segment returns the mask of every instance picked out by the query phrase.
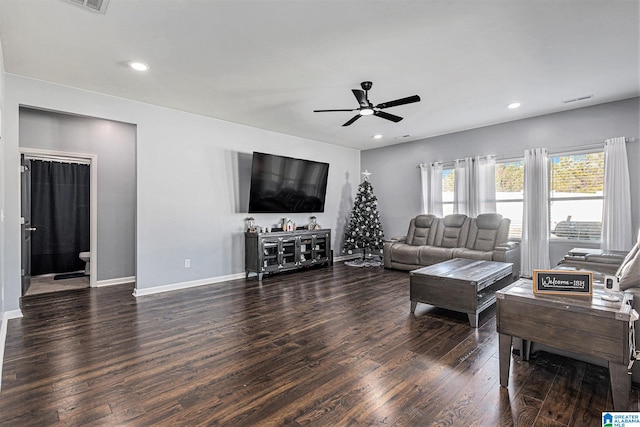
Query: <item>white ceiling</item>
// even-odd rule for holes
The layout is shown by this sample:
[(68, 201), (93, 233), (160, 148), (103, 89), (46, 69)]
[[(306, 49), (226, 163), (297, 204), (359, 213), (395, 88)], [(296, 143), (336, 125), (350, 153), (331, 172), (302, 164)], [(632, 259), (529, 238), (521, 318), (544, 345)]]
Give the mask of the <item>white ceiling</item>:
[[(105, 15), (94, 13), (63, 0), (0, 0), (0, 31), (6, 72), (191, 112), (264, 129), (360, 149), (368, 149), (523, 118), (627, 98), (640, 95), (639, 1), (533, 0), (426, 1), (322, 0), (110, 0)], [(374, 104), (418, 94), (423, 101), (384, 110), (405, 118), (397, 124), (374, 116), (363, 117), (348, 128), (340, 126), (355, 114), (349, 112), (313, 113), (314, 109), (353, 108), (359, 106), (350, 90), (366, 79), (374, 82), (369, 98)], [(126, 66), (132, 60), (145, 61), (152, 68), (145, 73), (134, 72)], [(594, 98), (565, 105), (561, 101), (593, 94)], [(514, 100), (523, 103), (519, 110), (507, 110), (506, 105)], [(385, 135), (380, 141), (370, 138), (377, 133)]]

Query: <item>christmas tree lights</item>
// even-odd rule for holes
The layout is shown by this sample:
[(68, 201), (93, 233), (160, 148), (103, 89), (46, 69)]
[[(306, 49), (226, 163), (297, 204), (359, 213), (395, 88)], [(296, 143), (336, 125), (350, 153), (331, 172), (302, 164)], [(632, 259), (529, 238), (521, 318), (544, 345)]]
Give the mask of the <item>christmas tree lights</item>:
[(382, 250), (384, 245), (384, 235), (379, 213), (377, 199), (373, 191), (373, 187), (369, 181), (370, 172), (366, 171), (363, 174), (363, 181), (358, 187), (356, 196), (348, 225), (345, 232), (343, 247), (343, 253), (350, 254), (356, 253), (362, 251), (363, 257), (370, 256), (372, 251), (377, 250)]

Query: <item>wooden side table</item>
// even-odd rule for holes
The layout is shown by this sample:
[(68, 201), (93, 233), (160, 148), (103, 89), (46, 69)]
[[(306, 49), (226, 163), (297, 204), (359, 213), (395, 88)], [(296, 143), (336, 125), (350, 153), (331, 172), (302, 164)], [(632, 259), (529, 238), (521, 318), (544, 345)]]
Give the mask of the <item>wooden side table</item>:
[(633, 351), (630, 340), (633, 322), (631, 314), (633, 298), (632, 293), (624, 293), (622, 301), (613, 303), (602, 300), (603, 289), (595, 289), (592, 297), (583, 296), (537, 295), (533, 293), (531, 280), (521, 279), (496, 293), (497, 303), (496, 319), (499, 336), (500, 386), (508, 387), (508, 382), (511, 356), (512, 338), (516, 337), (561, 349), (602, 359), (608, 362), (614, 406), (614, 411), (628, 411), (631, 382), (629, 366)]

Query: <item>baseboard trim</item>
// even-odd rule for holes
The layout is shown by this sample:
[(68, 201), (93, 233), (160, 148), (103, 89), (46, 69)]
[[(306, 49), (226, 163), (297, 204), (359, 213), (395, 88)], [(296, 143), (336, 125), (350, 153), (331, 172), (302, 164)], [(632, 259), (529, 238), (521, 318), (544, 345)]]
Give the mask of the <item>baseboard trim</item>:
[[(231, 280), (241, 279), (246, 277), (246, 273), (237, 273), (229, 275), (209, 278), (186, 282), (177, 283), (141, 289), (135, 288), (133, 294), (134, 297), (138, 297), (160, 293), (167, 292), (218, 283)], [(352, 259), (361, 258), (362, 254), (351, 254), (342, 256), (334, 257), (333, 261), (343, 261)], [(115, 283), (108, 283), (113, 284), (127, 283), (135, 280), (135, 275), (131, 280)], [(102, 286), (102, 280), (98, 286)]]
[(20, 309), (16, 309), (16, 310), (5, 311), (4, 314), (3, 319), (5, 322), (11, 319), (19, 318), (23, 318), (23, 314)]
[(20, 309), (16, 309), (18, 310), (13, 310), (4, 312), (1, 323), (0, 330), (0, 391), (2, 387), (2, 376), (4, 355), (8, 325), (8, 320), (15, 318), (19, 318), (24, 317)]
[(130, 276), (128, 277), (117, 278), (111, 279), (101, 280), (96, 282), (96, 287), (101, 287), (117, 285), (135, 282), (136, 280), (136, 276)]
[(7, 320), (3, 315), (3, 317), (0, 329), (0, 391), (2, 388), (2, 378), (3, 364), (5, 347), (6, 343), (7, 329), (8, 325), (7, 324)]
[(136, 297), (178, 290), (207, 285), (233, 280), (245, 278), (245, 273), (238, 273), (225, 276), (221, 276), (209, 278), (186, 282), (141, 289), (135, 288), (133, 294)]
[(345, 261), (353, 259), (357, 259), (362, 258), (362, 254), (353, 254), (349, 255), (345, 255), (334, 257), (333, 260), (335, 262)]

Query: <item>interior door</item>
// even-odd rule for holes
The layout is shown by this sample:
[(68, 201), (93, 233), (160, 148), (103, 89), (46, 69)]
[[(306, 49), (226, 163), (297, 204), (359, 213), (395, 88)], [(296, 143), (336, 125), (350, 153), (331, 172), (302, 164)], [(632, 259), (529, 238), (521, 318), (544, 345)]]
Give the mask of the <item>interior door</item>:
[(25, 295), (30, 286), (31, 272), (31, 233), (37, 230), (31, 226), (31, 185), (30, 160), (26, 159), (24, 155), (21, 155), (21, 215), (22, 219), (21, 232), (22, 241), (21, 256), (21, 273), (22, 295)]

